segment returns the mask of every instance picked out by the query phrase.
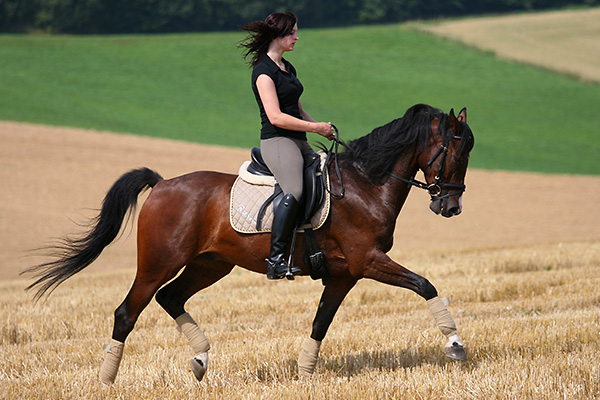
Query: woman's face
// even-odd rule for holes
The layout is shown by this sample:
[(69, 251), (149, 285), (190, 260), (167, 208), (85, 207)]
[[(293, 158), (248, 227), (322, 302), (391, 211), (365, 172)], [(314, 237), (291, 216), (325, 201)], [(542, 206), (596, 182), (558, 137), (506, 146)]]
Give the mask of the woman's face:
[(277, 41), (278, 41), (284, 52), (287, 51), (293, 51), (295, 46), (296, 41), (299, 39), (297, 32), (298, 30), (297, 24), (296, 23), (292, 31), (289, 35), (275, 39)]

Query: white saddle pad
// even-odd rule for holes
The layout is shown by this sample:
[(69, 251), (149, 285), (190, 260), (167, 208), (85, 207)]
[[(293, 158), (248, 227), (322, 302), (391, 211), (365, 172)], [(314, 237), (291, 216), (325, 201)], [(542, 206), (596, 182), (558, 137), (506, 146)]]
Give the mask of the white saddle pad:
[[(261, 184), (249, 183), (243, 178), (247, 175), (241, 172), (232, 187), (230, 198), (230, 223), (234, 230), (241, 233), (259, 233), (270, 232), (273, 219), (273, 208), (272, 203), (268, 205), (264, 213), (260, 230), (256, 229), (257, 218), (261, 207), (268, 197), (272, 195), (274, 191), (274, 181), (272, 177), (263, 180)], [(311, 223), (313, 230), (320, 228), (325, 222), (329, 213), (330, 207), (330, 196), (328, 191), (325, 200), (312, 218)], [(329, 179), (325, 169), (327, 189), (329, 189)], [(239, 170), (243, 171), (249, 162), (245, 162)], [(298, 228), (302, 230), (308, 226)]]

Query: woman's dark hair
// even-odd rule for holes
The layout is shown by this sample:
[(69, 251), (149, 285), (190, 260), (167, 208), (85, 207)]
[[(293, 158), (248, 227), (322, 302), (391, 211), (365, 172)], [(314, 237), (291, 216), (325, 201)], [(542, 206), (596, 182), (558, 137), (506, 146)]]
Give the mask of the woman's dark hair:
[(239, 27), (243, 30), (247, 32), (247, 37), (240, 42), (238, 47), (246, 49), (243, 55), (246, 60), (251, 55), (249, 63), (253, 67), (263, 55), (267, 53), (270, 42), (277, 38), (286, 36), (291, 34), (297, 22), (297, 16), (290, 12), (277, 12), (271, 14), (263, 21), (251, 22)]

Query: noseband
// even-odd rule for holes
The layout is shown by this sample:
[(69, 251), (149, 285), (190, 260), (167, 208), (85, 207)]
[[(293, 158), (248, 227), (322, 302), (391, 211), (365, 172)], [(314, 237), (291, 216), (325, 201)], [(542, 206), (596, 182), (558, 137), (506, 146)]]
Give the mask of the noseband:
[[(431, 197), (431, 201), (438, 200), (442, 200), (453, 196), (460, 195), (466, 190), (466, 186), (463, 184), (455, 184), (442, 182), (443, 171), (448, 151), (448, 147), (450, 139), (461, 140), (462, 137), (454, 135), (448, 135), (441, 146), (429, 161), (423, 170), (428, 169), (441, 154), (440, 164), (433, 183), (429, 184), (416, 180), (413, 175), (410, 179), (406, 179), (391, 173), (387, 173), (392, 177), (407, 184), (426, 190)], [(441, 196), (443, 190), (457, 190)]]

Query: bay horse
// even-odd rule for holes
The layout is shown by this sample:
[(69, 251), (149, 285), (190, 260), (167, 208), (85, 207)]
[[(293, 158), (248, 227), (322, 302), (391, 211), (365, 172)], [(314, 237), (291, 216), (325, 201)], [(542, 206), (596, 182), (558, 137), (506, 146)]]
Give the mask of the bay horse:
[[(328, 164), (333, 199), (327, 222), (314, 233), (325, 256), (329, 275), (313, 322), (310, 336), (304, 343), (298, 359), (298, 376), (311, 376), (314, 372), (321, 343), (342, 301), (359, 279), (366, 278), (411, 290), (426, 300), (435, 321), (448, 340), (445, 346), (446, 354), (453, 359), (466, 360), (467, 356), (453, 320), (434, 286), (428, 280), (393, 261), (385, 254), (391, 249), (396, 220), (412, 186), (426, 189), (431, 197), (430, 210), (447, 218), (460, 214), (469, 154), (474, 144), (474, 137), (466, 121), (466, 108), (456, 116), (453, 110), (446, 114), (428, 105), (418, 104), (407, 110), (404, 116), (378, 128), (361, 138), (344, 143), (336, 161)], [(51, 292), (66, 279), (90, 265), (119, 234), (126, 216), (135, 209), (139, 194), (148, 188), (153, 188), (139, 213), (137, 240), (137, 274), (127, 295), (114, 314), (114, 328), (100, 372), (101, 382), (112, 384), (116, 378), (125, 342), (141, 313), (153, 297), (173, 319), (190, 342), (194, 355), (190, 363), (196, 378), (201, 381), (207, 369), (209, 341), (184, 306), (189, 298), (229, 274), (236, 265), (261, 274), (266, 274), (265, 259), (269, 251), (270, 241), (269, 234), (244, 234), (236, 232), (230, 225), (229, 213), (230, 191), (237, 176), (213, 171), (201, 171), (166, 180), (150, 169), (142, 168), (127, 173), (117, 180), (106, 195), (100, 212), (88, 231), (76, 238), (67, 239), (57, 246), (56, 258), (52, 261), (29, 268), (24, 273), (36, 273), (37, 280), (26, 289), (37, 288), (36, 300)], [(298, 257), (303, 276), (309, 274), (309, 267)], [(298, 240), (294, 252), (302, 254), (304, 244)], [(423, 172), (425, 183), (414, 179), (419, 169)]]

